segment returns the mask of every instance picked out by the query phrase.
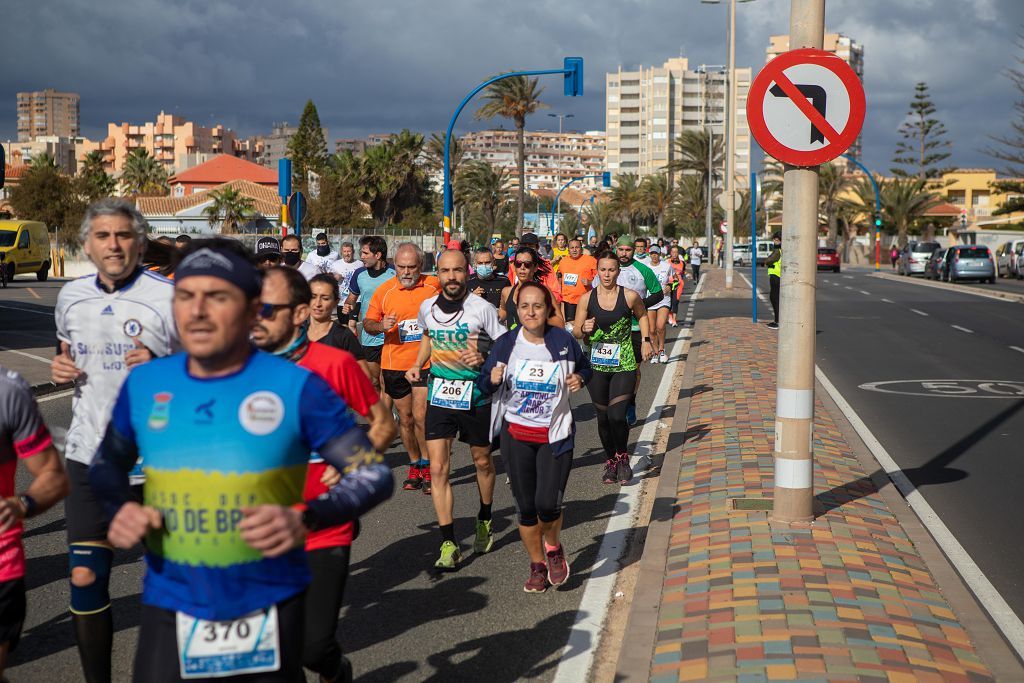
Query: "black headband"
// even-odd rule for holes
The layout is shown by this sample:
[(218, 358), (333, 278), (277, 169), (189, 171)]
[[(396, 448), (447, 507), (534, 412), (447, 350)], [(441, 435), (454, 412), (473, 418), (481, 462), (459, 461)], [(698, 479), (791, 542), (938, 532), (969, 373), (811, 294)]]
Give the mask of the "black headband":
[(186, 256), (175, 270), (175, 281), (179, 282), (190, 276), (202, 275), (220, 278), (238, 287), (250, 299), (260, 296), (262, 282), (260, 271), (240, 255), (228, 250), (216, 250), (204, 247)]

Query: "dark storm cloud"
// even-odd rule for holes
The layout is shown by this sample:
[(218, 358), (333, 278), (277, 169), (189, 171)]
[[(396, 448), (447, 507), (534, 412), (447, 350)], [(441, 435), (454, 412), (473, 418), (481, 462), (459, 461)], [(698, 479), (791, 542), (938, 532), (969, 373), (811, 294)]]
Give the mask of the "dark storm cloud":
[[(246, 135), (267, 131), (274, 120), (296, 122), (306, 98), (314, 99), (332, 139), (409, 128), (424, 131), (442, 130), (461, 96), (484, 77), (513, 68), (552, 68), (566, 55), (582, 55), (586, 61), (586, 97), (567, 101), (557, 79), (544, 79), (550, 111), (573, 112), (572, 128), (604, 129), (604, 72), (653, 64), (683, 53), (692, 64), (725, 62), (725, 7), (705, 5), (695, 0), (541, 0), (525, 2), (418, 1), (332, 2), (98, 2), (52, 1), (16, 3), (6, 10), (0, 93), (7, 114), (0, 119), (0, 136), (7, 138), (15, 133), (14, 92), (52, 87), (80, 92), (84, 134), (102, 138), (107, 121), (150, 121), (162, 109), (202, 123), (221, 122)], [(954, 161), (961, 165), (993, 165), (979, 150), (987, 145), (986, 134), (1007, 131), (1016, 94), (1000, 74), (1020, 54), (1013, 44), (1024, 18), (1021, 0), (829, 0), (827, 29), (843, 32), (864, 44), (869, 111), (864, 136), (866, 162), (886, 170), (915, 81), (927, 81), (954, 142)], [(758, 0), (738, 6), (738, 64), (761, 67), (769, 34), (788, 32), (788, 1)], [(460, 120), (460, 130), (475, 127), (472, 104)], [(542, 115), (530, 119), (531, 128), (548, 128), (555, 122)]]

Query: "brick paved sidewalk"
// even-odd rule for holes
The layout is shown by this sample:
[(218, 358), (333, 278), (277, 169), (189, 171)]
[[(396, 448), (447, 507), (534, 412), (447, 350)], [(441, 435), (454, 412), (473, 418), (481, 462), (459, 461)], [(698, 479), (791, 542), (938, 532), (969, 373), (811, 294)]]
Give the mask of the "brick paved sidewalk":
[[(890, 506), (860, 463), (821, 399), (815, 400), (815, 488), (822, 513), (806, 530), (773, 527), (766, 512), (733, 511), (731, 499), (772, 496), (776, 334), (741, 317), (702, 320), (698, 303), (695, 345), (689, 363), (690, 406), (678, 474), (659, 608), (648, 615), (656, 627), (648, 676), (649, 681), (722, 680), (834, 680), (886, 681), (993, 680), (993, 676)], [(723, 296), (720, 269), (710, 271), (707, 297)], [(624, 651), (631, 649), (634, 666), (645, 644), (627, 636)], [(635, 671), (626, 671), (620, 658), (620, 673), (630, 681), (643, 678)], [(643, 602), (638, 592), (631, 624)], [(674, 471), (666, 461), (665, 475)]]

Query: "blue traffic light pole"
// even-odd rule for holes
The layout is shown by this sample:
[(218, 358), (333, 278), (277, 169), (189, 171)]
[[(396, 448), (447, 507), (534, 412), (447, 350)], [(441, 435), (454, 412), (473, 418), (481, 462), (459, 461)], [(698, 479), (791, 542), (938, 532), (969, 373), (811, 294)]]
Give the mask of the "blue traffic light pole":
[(875, 268), (876, 272), (880, 270), (880, 241), (881, 211), (880, 192), (876, 181), (868, 169), (860, 162), (855, 158), (847, 154), (842, 154), (841, 156), (855, 164), (866, 174), (872, 185), (875, 197), (875, 210), (874, 219), (875, 229), (876, 259)]
[(559, 201), (561, 193), (572, 184), (578, 181), (589, 179), (596, 179), (600, 178), (602, 181), (602, 187), (607, 188), (611, 186), (610, 177), (610, 172), (605, 171), (600, 174), (580, 176), (571, 179), (561, 187), (555, 197), (551, 207), (550, 216), (551, 214), (550, 225), (552, 234), (554, 234), (555, 228), (554, 220), (556, 207)]
[(468, 102), (483, 89), (497, 81), (512, 77), (523, 76), (564, 75), (564, 96), (581, 96), (583, 92), (583, 59), (578, 57), (565, 57), (563, 69), (554, 69), (510, 72), (496, 76), (479, 85), (465, 96), (453, 113), (446, 131), (443, 170), (443, 239), (445, 243), (450, 239), (451, 219), (453, 202), (450, 169), (450, 155), (453, 130), (458, 117)]

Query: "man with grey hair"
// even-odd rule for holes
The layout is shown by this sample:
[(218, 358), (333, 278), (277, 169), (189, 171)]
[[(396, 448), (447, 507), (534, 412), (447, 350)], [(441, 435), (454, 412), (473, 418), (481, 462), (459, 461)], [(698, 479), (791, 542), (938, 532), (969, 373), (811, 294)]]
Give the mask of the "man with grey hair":
[[(353, 243), (347, 241), (341, 243), (341, 257), (332, 263), (330, 269), (331, 273), (339, 283), (340, 295), (339, 301), (344, 304), (351, 293), (350, 282), (354, 274), (364, 264), (356, 258)], [(343, 305), (338, 305), (338, 324), (345, 325), (349, 323), (349, 314), (342, 311)]]
[[(71, 488), (65, 512), (70, 557), (72, 622), (86, 682), (110, 681), (113, 628), (108, 588), (113, 552), (107, 540), (108, 516), (91, 491), (87, 473), (105, 432), (120, 388), (132, 367), (177, 351), (178, 341), (172, 313), (173, 284), (168, 280), (140, 266), (148, 225), (133, 204), (120, 198), (103, 198), (87, 208), (79, 233), (84, 250), (98, 271), (95, 275), (70, 281), (60, 291), (55, 311), (59, 350), (50, 367), (54, 383), (74, 382), (76, 390), (72, 405), (72, 418), (66, 439), (65, 453)], [(154, 410), (158, 410), (161, 401), (155, 397)], [(139, 476), (132, 483), (142, 483)]]

